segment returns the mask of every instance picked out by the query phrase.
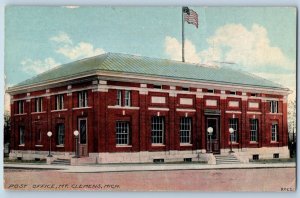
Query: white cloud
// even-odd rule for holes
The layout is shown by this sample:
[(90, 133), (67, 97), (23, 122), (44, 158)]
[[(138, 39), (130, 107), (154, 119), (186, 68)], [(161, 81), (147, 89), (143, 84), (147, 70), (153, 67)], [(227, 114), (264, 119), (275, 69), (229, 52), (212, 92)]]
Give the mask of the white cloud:
[(295, 69), (295, 61), (290, 60), (283, 52), (279, 47), (272, 46), (267, 31), (264, 27), (257, 24), (252, 25), (251, 29), (247, 29), (247, 28), (240, 24), (228, 24), (223, 26), (216, 30), (215, 34), (207, 40), (210, 46), (215, 46), (213, 47), (222, 52), (219, 57), (219, 61), (224, 61), (233, 62), (247, 66), (255, 67), (268, 65), (284, 67), (290, 69)]
[(21, 62), (22, 68), (22, 70), (29, 74), (33, 73), (34, 74), (38, 74), (50, 69), (58, 65), (60, 65), (60, 63), (58, 63), (52, 58), (48, 57), (43, 60), (38, 60), (26, 59)]
[[(207, 64), (213, 64), (216, 62), (231, 62), (246, 66), (251, 66), (252, 68), (269, 65), (283, 67), (287, 69), (295, 70), (295, 61), (288, 58), (279, 47), (273, 46), (271, 45), (267, 30), (264, 27), (254, 23), (249, 30), (241, 24), (227, 24), (217, 29), (213, 35), (207, 39), (209, 46), (207, 49), (201, 51), (197, 51), (195, 46), (188, 38), (185, 42), (185, 53), (186, 61), (189, 62)], [(181, 43), (174, 37), (167, 36), (165, 39), (165, 51), (173, 60), (181, 60)]]
[(50, 40), (60, 43), (68, 44), (72, 44), (72, 40), (70, 39), (69, 35), (64, 32), (60, 32), (57, 36), (54, 36), (50, 38)]
[(89, 57), (94, 56), (105, 53), (105, 52), (103, 49), (99, 48), (94, 48), (94, 46), (92, 44), (84, 42), (81, 42), (76, 45), (64, 45), (64, 46), (57, 49), (56, 52), (59, 53), (72, 60), (76, 60), (76, 59)]
[(74, 9), (76, 9), (80, 7), (81, 6), (72, 5), (68, 5), (70, 6), (63, 6), (63, 8)]
[(76, 44), (73, 44), (73, 42), (69, 35), (63, 32), (62, 32), (58, 35), (50, 38), (50, 40), (56, 42), (59, 46), (56, 52), (63, 55), (71, 60), (75, 60), (77, 59), (90, 57), (105, 53), (104, 49), (99, 48), (95, 48), (92, 44), (85, 42), (80, 42)]
[[(178, 61), (182, 60), (182, 57), (181, 44), (177, 39), (173, 37), (167, 36), (165, 39), (165, 50), (167, 54), (172, 58), (170, 59), (178, 60)], [(187, 62), (199, 63), (200, 62), (200, 58), (197, 53), (196, 50), (196, 48), (191, 41), (187, 39), (185, 42), (185, 58)]]

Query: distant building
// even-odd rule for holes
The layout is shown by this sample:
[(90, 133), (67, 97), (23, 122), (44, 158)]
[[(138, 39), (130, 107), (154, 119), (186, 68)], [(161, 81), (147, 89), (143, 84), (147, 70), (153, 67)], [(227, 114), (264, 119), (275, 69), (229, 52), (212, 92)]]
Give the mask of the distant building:
[[(36, 76), (8, 89), (11, 98), (11, 115), (12, 125), (10, 158), (20, 157), (24, 159), (45, 158), (49, 147), (48, 131), (52, 132), (52, 150), (55, 158), (70, 158), (74, 155), (75, 147), (73, 131), (79, 130), (80, 156), (96, 159), (98, 163), (138, 162), (152, 162), (156, 160), (172, 161), (195, 160), (199, 154), (227, 154), (231, 145), (237, 157), (241, 159), (264, 158), (288, 158), (287, 97), (289, 90), (277, 84), (251, 74), (233, 70), (225, 67), (217, 68), (210, 68), (199, 65), (168, 60), (111, 53), (107, 53), (60, 66)], [(207, 132), (208, 127), (212, 127), (213, 131), (210, 136)], [(228, 128), (234, 128), (231, 136)]]

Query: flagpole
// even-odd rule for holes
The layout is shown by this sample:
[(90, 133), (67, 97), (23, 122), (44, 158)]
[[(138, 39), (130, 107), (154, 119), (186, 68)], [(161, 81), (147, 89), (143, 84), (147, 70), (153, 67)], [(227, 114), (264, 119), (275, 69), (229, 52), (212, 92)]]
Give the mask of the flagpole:
[(184, 9), (183, 11), (184, 7), (182, 7), (182, 62), (185, 62), (184, 53)]

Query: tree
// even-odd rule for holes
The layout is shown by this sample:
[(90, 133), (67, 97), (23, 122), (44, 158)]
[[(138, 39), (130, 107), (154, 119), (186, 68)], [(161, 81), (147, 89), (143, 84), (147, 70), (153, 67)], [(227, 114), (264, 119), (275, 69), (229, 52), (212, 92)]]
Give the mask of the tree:
[(5, 112), (4, 115), (4, 144), (8, 143), (10, 142), (10, 138), (11, 124), (11, 117), (9, 113), (7, 112)]

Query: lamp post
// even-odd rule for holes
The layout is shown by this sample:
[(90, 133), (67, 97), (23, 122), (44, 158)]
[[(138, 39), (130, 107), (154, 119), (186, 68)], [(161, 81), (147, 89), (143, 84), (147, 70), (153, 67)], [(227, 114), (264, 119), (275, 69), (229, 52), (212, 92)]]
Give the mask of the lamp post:
[(212, 127), (208, 127), (207, 130), (208, 133), (210, 146), (209, 145), (210, 149), (210, 152), (212, 152), (212, 148), (211, 137), (213, 132), (213, 128)]
[(49, 131), (48, 130), (47, 135), (49, 138), (49, 153), (47, 157), (53, 157), (51, 154), (51, 139), (52, 133), (53, 132)]
[(230, 138), (230, 149), (229, 153), (234, 153), (234, 151), (232, 149), (232, 134), (234, 133), (234, 129), (233, 128), (229, 128)]
[(75, 141), (75, 154), (74, 158), (80, 158), (79, 153), (78, 145), (79, 141), (79, 134), (78, 130), (76, 130), (74, 131)]

